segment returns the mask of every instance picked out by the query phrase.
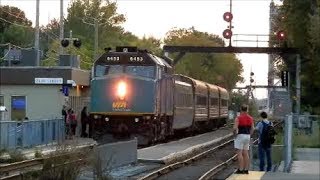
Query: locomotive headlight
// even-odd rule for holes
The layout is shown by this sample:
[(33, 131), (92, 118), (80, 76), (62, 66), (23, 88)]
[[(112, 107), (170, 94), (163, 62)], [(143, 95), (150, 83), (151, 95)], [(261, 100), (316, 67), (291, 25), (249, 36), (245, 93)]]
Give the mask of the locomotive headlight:
[(127, 93), (127, 86), (125, 82), (124, 81), (120, 81), (117, 86), (117, 96), (122, 100), (123, 100)]
[(135, 118), (135, 122), (138, 123), (139, 122), (139, 118)]
[(108, 116), (107, 118), (106, 116), (105, 121), (108, 122), (109, 120)]

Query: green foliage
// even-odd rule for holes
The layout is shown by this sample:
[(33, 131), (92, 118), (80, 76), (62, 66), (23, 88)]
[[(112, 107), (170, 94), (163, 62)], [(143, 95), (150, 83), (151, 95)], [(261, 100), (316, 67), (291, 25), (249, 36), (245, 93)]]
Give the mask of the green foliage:
[(18, 162), (21, 161), (26, 160), (26, 158), (21, 152), (17, 150), (15, 150), (7, 152), (9, 153), (10, 159), (9, 158), (8, 163)]
[(301, 129), (294, 129), (293, 134), (293, 143), (294, 147), (299, 148), (320, 148), (320, 144), (319, 137), (320, 139), (319, 132), (319, 131), (312, 134), (307, 134)]
[(34, 30), (31, 26), (32, 25), (31, 21), (27, 19), (24, 12), (18, 8), (17, 7), (9, 6), (0, 6), (0, 43), (7, 43), (9, 42), (15, 45), (20, 46), (29, 46), (33, 44), (33, 40)]
[(37, 158), (42, 158), (43, 156), (42, 152), (40, 151), (42, 150), (36, 150), (34, 154), (34, 157)]
[[(278, 21), (276, 27), (286, 30), (287, 38), (285, 44), (290, 47), (298, 48), (302, 58), (301, 77), (302, 90), (301, 93), (301, 101), (303, 106), (312, 106), (311, 113), (318, 114), (320, 113), (320, 97), (317, 95), (320, 90), (320, 20), (320, 2), (315, 0), (284, 0), (280, 9), (280, 13), (278, 19), (282, 17), (281, 21)], [(283, 56), (287, 67), (283, 67), (287, 69), (293, 74), (295, 74), (295, 60), (293, 57)], [(291, 83), (295, 83), (292, 78)]]
[(33, 38), (34, 32), (33, 34), (33, 29), (12, 25), (10, 26), (4, 30), (3, 35), (3, 41), (5, 42), (9, 42), (12, 44), (20, 46), (33, 46), (32, 41), (33, 43)]
[[(98, 28), (98, 46), (99, 44), (98, 54), (100, 55), (104, 53), (104, 48), (110, 47), (114, 49), (117, 46), (129, 45), (147, 49), (159, 55), (161, 55), (160, 40), (152, 37), (144, 37), (141, 39), (129, 32), (126, 32), (120, 25), (125, 22), (125, 18), (123, 14), (117, 14), (117, 6), (116, 2), (96, 0), (73, 0), (68, 10), (68, 15), (65, 21), (65, 37), (69, 37), (69, 31), (72, 30), (73, 37), (79, 38), (82, 42), (82, 46), (78, 49), (72, 46), (72, 41), (67, 48), (63, 48), (66, 54), (75, 54), (80, 55), (81, 65), (80, 65), (82, 69), (90, 69), (94, 61), (93, 57), (95, 30), (93, 24), (97, 21), (99, 25)], [(42, 65), (47, 66), (55, 66), (58, 62), (58, 55), (60, 42), (57, 38), (56, 40), (49, 41), (48, 50), (46, 54), (46, 58)], [(54, 20), (43, 29), (44, 35), (58, 34), (59, 23)]]
[(259, 118), (259, 114), (257, 105), (255, 104), (253, 100), (250, 99), (249, 101), (249, 105), (248, 102), (248, 98), (246, 94), (240, 91), (236, 92), (232, 92), (230, 97), (231, 97), (230, 109), (236, 111), (236, 112), (240, 112), (241, 111), (240, 109), (242, 105), (247, 104), (249, 107), (248, 113), (255, 119), (257, 119)]
[(2, 33), (14, 23), (25, 26), (30, 27), (31, 27), (32, 23), (31, 21), (27, 19), (24, 12), (18, 8), (17, 7), (9, 6), (5, 5), (7, 6), (0, 6), (0, 18), (2, 18), (6, 20), (7, 21), (1, 20), (0, 21), (0, 33)]
[[(243, 80), (241, 73), (243, 69), (242, 65), (235, 55), (236, 54), (211, 54), (194, 53), (190, 54), (186, 54), (183, 59), (178, 62), (175, 68), (176, 73), (184, 74), (200, 80), (208, 82), (214, 84), (219, 85), (229, 90), (233, 88), (237, 82), (242, 82)], [(168, 32), (165, 39), (164, 38), (164, 43), (168, 45), (183, 45), (206, 46), (224, 46), (224, 41), (216, 35), (210, 34), (203, 32), (198, 31), (193, 27), (187, 29), (173, 29)]]

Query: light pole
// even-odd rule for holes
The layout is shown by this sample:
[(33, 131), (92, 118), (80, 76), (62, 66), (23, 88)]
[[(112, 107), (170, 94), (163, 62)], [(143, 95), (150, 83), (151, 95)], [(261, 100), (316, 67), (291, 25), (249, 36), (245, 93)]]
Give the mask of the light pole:
[(94, 20), (94, 23), (90, 23), (85, 21), (85, 19), (82, 19), (82, 22), (89, 25), (94, 26), (95, 35), (94, 40), (95, 38), (94, 42), (94, 46), (93, 61), (95, 61), (97, 57), (98, 51), (98, 42), (99, 30), (99, 26), (102, 25), (106, 24), (109, 22), (101, 23), (99, 25), (99, 20), (98, 18), (88, 17)]

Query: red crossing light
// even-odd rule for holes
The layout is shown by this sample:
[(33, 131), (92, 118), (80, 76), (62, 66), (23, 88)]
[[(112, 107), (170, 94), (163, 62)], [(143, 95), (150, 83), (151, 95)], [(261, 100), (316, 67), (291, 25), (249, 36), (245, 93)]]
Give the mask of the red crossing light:
[(225, 12), (223, 15), (223, 19), (227, 22), (231, 22), (233, 18), (233, 14), (230, 12)]
[(232, 36), (232, 31), (229, 29), (225, 29), (223, 32), (223, 37), (227, 39), (230, 39)]
[(277, 34), (277, 38), (280, 40), (284, 40), (286, 37), (285, 33), (283, 32), (285, 31), (278, 31)]

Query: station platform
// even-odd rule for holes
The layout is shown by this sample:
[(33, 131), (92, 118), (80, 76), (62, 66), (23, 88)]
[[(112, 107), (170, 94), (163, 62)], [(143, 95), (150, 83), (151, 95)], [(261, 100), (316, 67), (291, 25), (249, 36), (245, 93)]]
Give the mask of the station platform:
[(277, 179), (286, 180), (319, 180), (320, 178), (319, 173), (318, 175), (314, 174), (315, 175), (309, 174), (290, 173), (274, 172), (268, 172), (254, 171), (250, 171), (249, 174), (232, 174), (229, 178), (228, 176), (227, 180), (268, 180), (279, 180)]
[(146, 148), (140, 149), (138, 151), (138, 162), (148, 162), (153, 163), (168, 164), (185, 157), (189, 156), (194, 153), (202, 149), (210, 146), (220, 141), (221, 140), (229, 138), (233, 136), (230, 129), (224, 128), (207, 133), (179, 140)]

